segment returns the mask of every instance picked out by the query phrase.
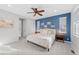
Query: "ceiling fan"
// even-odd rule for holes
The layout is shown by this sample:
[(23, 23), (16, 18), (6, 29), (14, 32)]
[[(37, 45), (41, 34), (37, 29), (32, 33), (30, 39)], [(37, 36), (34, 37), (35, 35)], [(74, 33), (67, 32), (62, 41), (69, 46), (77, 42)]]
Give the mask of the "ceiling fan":
[(43, 16), (42, 12), (45, 12), (45, 10), (38, 10), (38, 8), (30, 8), (34, 11), (32, 12), (26, 12), (29, 13), (34, 13), (33, 17), (34, 15), (35, 17), (37, 13), (38, 15)]

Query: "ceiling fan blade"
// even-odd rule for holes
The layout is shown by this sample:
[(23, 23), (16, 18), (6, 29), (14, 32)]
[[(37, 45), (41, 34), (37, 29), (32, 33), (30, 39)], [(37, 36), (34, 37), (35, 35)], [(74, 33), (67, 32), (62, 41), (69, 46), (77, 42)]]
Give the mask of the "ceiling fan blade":
[(36, 16), (36, 12), (35, 14), (32, 16)]
[(30, 8), (34, 11), (36, 9), (32, 8)]
[(37, 8), (31, 8), (35, 13), (37, 10)]
[(43, 15), (38, 12), (37, 13), (38, 15), (43, 16)]
[(39, 10), (41, 11), (37, 11), (40, 12), (45, 12), (45, 10)]
[(36, 13), (34, 12), (26, 12), (29, 13)]

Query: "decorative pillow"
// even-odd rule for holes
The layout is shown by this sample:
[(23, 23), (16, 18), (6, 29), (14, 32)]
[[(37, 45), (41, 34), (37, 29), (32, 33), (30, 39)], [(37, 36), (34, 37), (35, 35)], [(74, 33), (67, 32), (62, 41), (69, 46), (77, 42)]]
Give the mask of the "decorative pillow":
[(45, 29), (40, 29), (40, 33), (43, 34), (47, 34), (47, 30)]
[(50, 35), (57, 33), (56, 32), (56, 30), (54, 29), (48, 29), (47, 34)]
[(48, 35), (50, 35), (54, 32), (53, 31), (49, 29), (47, 32)]
[(54, 29), (44, 28), (46, 29), (42, 29), (41, 28), (40, 33), (46, 35), (44, 34), (48, 35), (55, 34), (56, 30)]

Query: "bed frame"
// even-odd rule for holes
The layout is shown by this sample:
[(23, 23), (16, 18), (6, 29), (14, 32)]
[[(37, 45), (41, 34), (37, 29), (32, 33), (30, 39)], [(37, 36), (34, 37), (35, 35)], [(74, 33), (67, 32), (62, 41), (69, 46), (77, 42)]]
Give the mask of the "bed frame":
[(27, 40), (27, 42), (31, 43), (38, 46), (48, 50), (49, 53), (50, 49), (40, 45), (33, 42)]

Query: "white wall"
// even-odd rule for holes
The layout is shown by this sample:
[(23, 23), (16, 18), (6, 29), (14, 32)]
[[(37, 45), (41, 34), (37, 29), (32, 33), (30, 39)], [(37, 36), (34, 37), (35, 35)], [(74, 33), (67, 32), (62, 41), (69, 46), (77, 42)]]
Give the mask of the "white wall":
[(24, 36), (26, 36), (30, 34), (35, 32), (35, 20), (30, 18), (26, 18), (28, 19), (25, 19), (24, 24)]
[(18, 39), (20, 35), (20, 26), (19, 28), (20, 24), (19, 17), (16, 16), (16, 15), (3, 10), (0, 10), (0, 20), (13, 20), (14, 24), (13, 28), (0, 28), (0, 45), (10, 43), (18, 40)]

